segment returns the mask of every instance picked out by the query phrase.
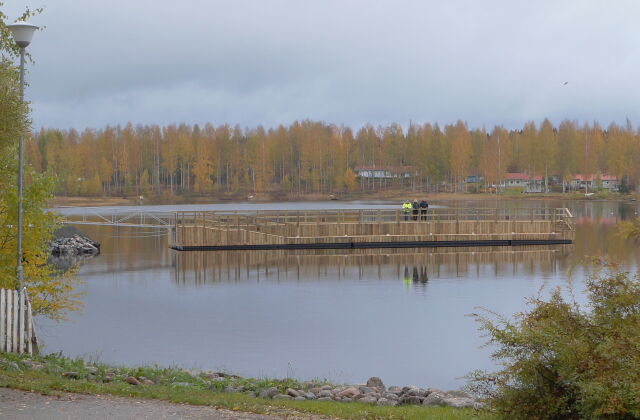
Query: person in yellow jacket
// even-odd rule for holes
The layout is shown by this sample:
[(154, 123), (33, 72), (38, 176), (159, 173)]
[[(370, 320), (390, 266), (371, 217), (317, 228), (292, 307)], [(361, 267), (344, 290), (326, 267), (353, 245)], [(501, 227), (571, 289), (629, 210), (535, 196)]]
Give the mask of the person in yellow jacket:
[(408, 201), (410, 200), (405, 200), (403, 204), (402, 205), (402, 209), (405, 222), (409, 220), (409, 216), (412, 210), (412, 204)]

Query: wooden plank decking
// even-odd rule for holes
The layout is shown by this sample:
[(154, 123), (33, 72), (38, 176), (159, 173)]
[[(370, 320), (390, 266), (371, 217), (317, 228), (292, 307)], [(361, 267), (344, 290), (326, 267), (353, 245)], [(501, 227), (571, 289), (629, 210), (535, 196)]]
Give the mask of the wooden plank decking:
[(176, 213), (174, 224), (170, 237), (170, 247), (177, 250), (306, 249), (351, 248), (445, 247), (458, 246), (498, 246), (572, 243), (574, 235), (572, 216), (567, 208), (554, 209), (431, 209), (424, 215), (404, 215), (401, 210), (327, 210), (305, 211), (259, 211), (229, 212), (213, 211)]

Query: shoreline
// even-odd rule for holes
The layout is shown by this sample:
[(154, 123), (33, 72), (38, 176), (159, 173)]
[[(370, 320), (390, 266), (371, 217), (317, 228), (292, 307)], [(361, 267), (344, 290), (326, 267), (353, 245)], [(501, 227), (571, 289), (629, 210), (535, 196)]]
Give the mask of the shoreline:
[(155, 205), (212, 204), (227, 204), (237, 202), (269, 203), (286, 202), (317, 202), (334, 201), (338, 202), (365, 201), (387, 201), (400, 203), (404, 200), (425, 199), (430, 202), (449, 201), (476, 201), (480, 202), (499, 201), (553, 201), (557, 200), (570, 201), (598, 201), (631, 202), (638, 200), (638, 193), (624, 194), (613, 193), (588, 196), (575, 193), (562, 193), (503, 195), (476, 193), (424, 193), (404, 191), (393, 191), (393, 192), (348, 194), (337, 198), (331, 195), (321, 194), (286, 195), (258, 194), (250, 198), (236, 194), (232, 196), (181, 196), (163, 197), (153, 196), (142, 200), (138, 197), (108, 197), (56, 196), (48, 203), (48, 207), (105, 207)]
[[(241, 403), (241, 410), (259, 413), (272, 406), (290, 408), (305, 414), (319, 414), (332, 417), (351, 418), (356, 411), (360, 418), (392, 419), (397, 418), (420, 419), (439, 414), (445, 416), (439, 418), (473, 418), (486, 404), (462, 391), (444, 391), (433, 388), (421, 388), (414, 386), (394, 386), (386, 387), (379, 377), (370, 377), (366, 384), (340, 385), (323, 380), (300, 381), (290, 378), (245, 378), (225, 372), (196, 371), (173, 367), (150, 366), (124, 367), (68, 358), (57, 354), (34, 356), (0, 353), (0, 387), (30, 390), (43, 393), (60, 391), (131, 396), (229, 408), (229, 401), (233, 402), (231, 409), (240, 409), (236, 404)], [(185, 400), (185, 395), (198, 396), (196, 400)]]

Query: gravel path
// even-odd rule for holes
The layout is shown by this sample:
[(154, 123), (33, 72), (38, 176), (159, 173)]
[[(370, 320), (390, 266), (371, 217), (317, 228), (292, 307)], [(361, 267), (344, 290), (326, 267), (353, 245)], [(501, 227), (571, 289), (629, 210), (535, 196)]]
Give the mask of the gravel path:
[[(200, 419), (225, 420), (229, 419), (270, 420), (284, 418), (304, 418), (288, 416), (278, 417), (216, 409), (209, 407), (168, 403), (163, 401), (129, 398), (106, 395), (90, 395), (63, 393), (53, 396), (34, 393), (4, 388), (0, 388), (0, 419), (28, 420), (52, 420), (63, 419), (67, 420), (104, 419), (122, 420), (127, 419)], [(311, 416), (304, 419), (320, 419), (321, 417)]]

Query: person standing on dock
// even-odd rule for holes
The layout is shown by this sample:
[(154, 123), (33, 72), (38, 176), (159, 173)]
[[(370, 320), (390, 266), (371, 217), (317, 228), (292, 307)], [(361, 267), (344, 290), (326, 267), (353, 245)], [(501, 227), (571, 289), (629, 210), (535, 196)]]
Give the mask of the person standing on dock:
[(427, 213), (428, 205), (427, 201), (423, 199), (424, 200), (421, 200), (419, 204), (420, 208), (420, 213), (421, 217), (420, 217), (422, 221), (426, 221), (427, 219)]
[(419, 205), (418, 201), (414, 199), (413, 204), (412, 202), (413, 214), (413, 220), (416, 221), (418, 220), (419, 209)]
[(406, 221), (408, 221), (412, 206), (409, 200), (405, 200), (402, 206), (402, 209), (405, 222)]

